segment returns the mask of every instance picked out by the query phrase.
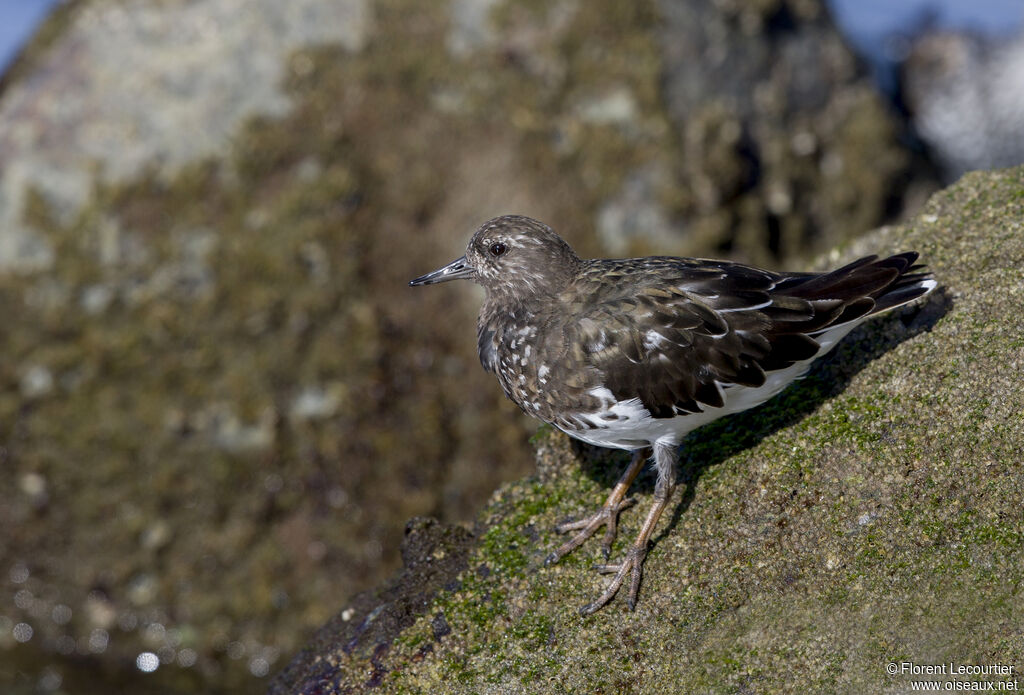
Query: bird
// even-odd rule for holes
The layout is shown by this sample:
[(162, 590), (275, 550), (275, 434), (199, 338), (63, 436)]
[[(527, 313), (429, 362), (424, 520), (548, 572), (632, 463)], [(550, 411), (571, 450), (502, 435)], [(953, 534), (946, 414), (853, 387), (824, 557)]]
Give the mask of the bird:
[(883, 258), (867, 256), (829, 272), (777, 272), (729, 261), (666, 256), (619, 259), (581, 259), (566, 241), (541, 221), (522, 215), (504, 215), (485, 222), (472, 234), (465, 255), (408, 283), (414, 287), (462, 279), (472, 280), (486, 289), (477, 324), (477, 348), (482, 367), (496, 375), (505, 395), (525, 412), (579, 440), (602, 447), (632, 451), (632, 460), (603, 504), (589, 516), (554, 527), (558, 533), (576, 532), (546, 557), (545, 565), (558, 562), (605, 526), (602, 549), (607, 562), (616, 536), (620, 512), (635, 503), (625, 495), (652, 451), (657, 477), (651, 506), (636, 537), (619, 562), (596, 565), (598, 572), (613, 575), (601, 595), (579, 609), (586, 616), (607, 605), (628, 579), (628, 610), (636, 608), (644, 563), (651, 535), (675, 488), (679, 445), (686, 434), (719, 418), (761, 405), (806, 373), (813, 361), (830, 351), (850, 331), (870, 317), (914, 301), (932, 291), (937, 283), (911, 250)]

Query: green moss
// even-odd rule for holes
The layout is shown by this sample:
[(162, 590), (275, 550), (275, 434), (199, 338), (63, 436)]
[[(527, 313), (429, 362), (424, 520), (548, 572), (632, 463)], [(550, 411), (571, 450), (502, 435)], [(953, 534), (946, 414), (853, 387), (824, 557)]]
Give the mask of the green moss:
[(546, 423), (541, 423), (534, 434), (529, 439), (529, 443), (536, 448), (538, 446), (557, 432), (557, 430), (552, 426)]
[(515, 623), (509, 631), (510, 636), (525, 643), (525, 648), (529, 650), (541, 649), (552, 640), (554, 634), (555, 622), (550, 616), (527, 613)]

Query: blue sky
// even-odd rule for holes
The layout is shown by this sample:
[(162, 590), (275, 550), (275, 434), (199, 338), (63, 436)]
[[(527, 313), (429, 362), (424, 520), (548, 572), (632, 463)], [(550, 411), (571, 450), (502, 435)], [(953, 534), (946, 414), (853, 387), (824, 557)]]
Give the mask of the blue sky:
[(4, 70), (16, 54), (23, 42), (29, 38), (38, 24), (55, 4), (58, 0), (0, 0), (0, 73)]
[[(833, 10), (838, 22), (860, 47), (870, 50), (892, 32), (908, 26), (929, 7), (936, 8), (941, 26), (970, 27), (987, 31), (1008, 32), (1019, 26), (1024, 18), (1024, 4), (1019, 0), (826, 0)], [(0, 73), (5, 69), (24, 41), (28, 39), (49, 10), (61, 0), (0, 0)]]
[(837, 20), (850, 34), (861, 35), (867, 34), (883, 35), (908, 24), (925, 12), (930, 7), (938, 13), (937, 18), (941, 26), (969, 27), (986, 31), (1009, 31), (1024, 18), (1024, 4), (1019, 0), (826, 0)]
[(856, 47), (876, 60), (884, 54), (883, 45), (888, 37), (897, 31), (910, 29), (930, 12), (939, 27), (969, 29), (992, 34), (1011, 35), (1019, 31), (1024, 21), (1024, 3), (1020, 0), (826, 0), (837, 23)]

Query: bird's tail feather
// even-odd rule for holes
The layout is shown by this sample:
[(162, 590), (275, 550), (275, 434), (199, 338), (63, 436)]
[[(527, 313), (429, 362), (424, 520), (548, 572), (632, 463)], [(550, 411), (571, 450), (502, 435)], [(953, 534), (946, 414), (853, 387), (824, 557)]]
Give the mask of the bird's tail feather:
[(915, 263), (918, 257), (917, 252), (905, 252), (882, 259), (872, 256), (865, 257), (843, 267), (797, 283), (786, 293), (813, 301), (828, 299), (842, 301), (844, 305), (841, 313), (824, 328), (836, 327), (901, 306), (927, 294), (936, 287), (936, 282), (923, 266)]

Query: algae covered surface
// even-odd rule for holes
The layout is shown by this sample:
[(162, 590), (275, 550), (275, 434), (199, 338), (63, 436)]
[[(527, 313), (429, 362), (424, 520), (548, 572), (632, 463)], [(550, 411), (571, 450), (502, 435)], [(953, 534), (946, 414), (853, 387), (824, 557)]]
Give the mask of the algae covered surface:
[[(551, 527), (600, 503), (627, 458), (620, 454), (578, 446), (548, 429), (536, 436), (538, 474), (499, 489), (477, 521), (474, 548), (457, 580), (441, 590), (410, 626), (369, 641), (333, 642), (330, 629), (275, 682), (272, 693), (393, 692), (581, 692), (850, 693), (910, 691), (912, 675), (888, 672), (892, 665), (997, 666), (995, 674), (940, 676), (938, 680), (1019, 682), (1024, 660), (1021, 581), (1024, 564), (1024, 415), (1024, 392), (1018, 383), (1024, 367), (1024, 234), (1024, 169), (970, 175), (932, 199), (920, 217), (904, 227), (881, 229), (826, 259), (828, 266), (863, 253), (918, 249), (941, 286), (928, 300), (863, 325), (805, 379), (766, 405), (693, 432), (683, 446), (681, 494), (654, 534), (636, 612), (629, 613), (620, 598), (587, 619), (575, 611), (600, 591), (605, 580), (590, 568), (601, 560), (598, 542), (589, 543), (555, 567), (543, 567), (543, 557), (559, 540)], [(621, 553), (642, 520), (642, 511), (624, 512), (614, 553)], [(357, 632), (374, 623), (369, 605), (340, 614)], [(634, 490), (641, 510), (651, 501), (652, 482), (641, 477)]]

